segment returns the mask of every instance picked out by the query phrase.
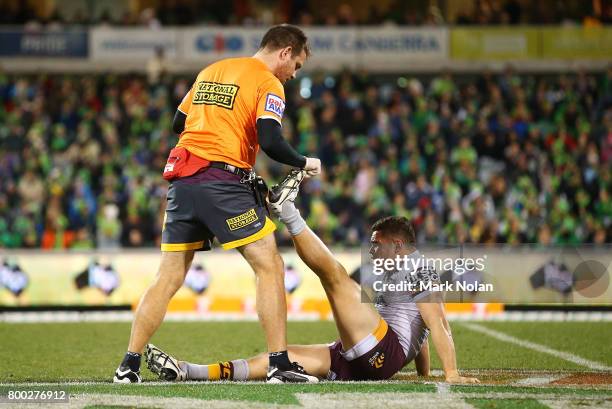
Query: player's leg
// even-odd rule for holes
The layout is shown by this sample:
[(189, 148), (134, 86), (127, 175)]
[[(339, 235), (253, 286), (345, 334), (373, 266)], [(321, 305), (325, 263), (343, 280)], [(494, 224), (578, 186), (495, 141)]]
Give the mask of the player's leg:
[(362, 303), (359, 287), (348, 275), (344, 267), (336, 260), (331, 252), (319, 238), (306, 226), (300, 233), (292, 237), (297, 252), (306, 265), (319, 277), (331, 306), (336, 324), (344, 350), (348, 350), (370, 335), (382, 331), (380, 316), (371, 303)]
[(372, 334), (378, 339), (386, 330), (386, 325), (372, 305), (367, 303), (362, 303), (359, 288), (349, 277), (343, 266), (336, 260), (331, 252), (325, 245), (308, 227), (293, 203), (304, 175), (298, 171), (292, 171), (279, 185), (274, 187), (270, 193), (270, 208), (281, 220), (287, 227), (299, 256), (314, 273), (319, 277), (331, 305), (344, 350), (348, 350)]
[[(163, 380), (168, 381), (176, 381), (199, 380), (205, 381), (228, 380), (240, 381), (251, 380), (261, 380), (266, 379), (268, 367), (268, 353), (263, 353), (248, 359), (240, 359), (210, 364), (198, 364), (176, 359), (152, 344), (147, 344), (145, 351), (145, 357), (148, 368)], [(326, 377), (330, 369), (330, 352), (327, 344), (319, 345), (292, 345), (288, 347), (289, 358), (293, 361), (300, 362), (308, 373), (320, 377)]]
[[(304, 369), (307, 373), (320, 378), (325, 378), (329, 371), (331, 365), (329, 348), (327, 344), (317, 344), (313, 345), (289, 345), (288, 348), (289, 359), (293, 362), (298, 362)], [(249, 371), (249, 380), (263, 379), (266, 377), (267, 365), (267, 354), (261, 354), (247, 360)]]

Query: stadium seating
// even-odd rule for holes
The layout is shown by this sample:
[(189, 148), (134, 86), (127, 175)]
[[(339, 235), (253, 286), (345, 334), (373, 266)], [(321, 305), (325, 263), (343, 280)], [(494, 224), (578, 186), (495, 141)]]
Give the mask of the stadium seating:
[[(367, 240), (368, 224), (384, 214), (406, 215), (414, 221), (419, 242), (520, 243), (558, 244), (605, 243), (611, 240), (610, 166), (612, 161), (612, 68), (603, 73), (518, 75), (509, 68), (501, 74), (394, 77), (371, 77), (367, 73), (345, 71), (333, 77), (314, 72), (310, 81), (296, 80), (288, 89), (284, 134), (300, 151), (321, 157), (325, 172), (322, 178), (306, 182), (299, 203), (309, 223), (325, 241), (352, 246)], [(176, 106), (190, 85), (190, 78), (165, 76), (156, 84), (139, 75), (36, 76), (0, 74), (0, 247), (99, 248), (154, 246), (159, 243), (167, 183), (160, 176), (168, 152), (178, 138), (171, 132), (171, 122)], [(270, 181), (277, 180), (286, 170), (261, 155), (258, 171)], [(288, 235), (281, 230), (278, 236), (282, 243), (288, 243)]]

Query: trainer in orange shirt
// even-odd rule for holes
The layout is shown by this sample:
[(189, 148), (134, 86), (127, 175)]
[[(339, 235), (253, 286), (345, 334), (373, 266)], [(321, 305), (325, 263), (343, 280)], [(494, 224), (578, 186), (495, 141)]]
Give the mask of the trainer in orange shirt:
[[(250, 264), (257, 277), (256, 291), (257, 311), (266, 336), (269, 358), (268, 381), (273, 382), (307, 382), (316, 380), (295, 363), (290, 363), (287, 354), (286, 329), (286, 303), (283, 278), (284, 267), (273, 236), (274, 224), (267, 216), (264, 195), (259, 193), (253, 169), (259, 147), (271, 158), (284, 164), (305, 170), (311, 176), (320, 174), (320, 160), (299, 155), (281, 136), (281, 122), (285, 107), (284, 82), (293, 78), (310, 54), (306, 36), (299, 28), (288, 24), (272, 27), (264, 36), (258, 51), (253, 57), (221, 60), (203, 69), (177, 109), (172, 128), (181, 135), (178, 144), (171, 152), (164, 170), (164, 178), (170, 181), (162, 239), (162, 258), (157, 278), (144, 294), (136, 311), (127, 354), (115, 373), (114, 381), (123, 383), (140, 382), (140, 356), (146, 344), (162, 322), (170, 299), (181, 286), (196, 251), (210, 249), (213, 238), (217, 238), (224, 249), (236, 248)], [(247, 370), (229, 366), (226, 372)]]

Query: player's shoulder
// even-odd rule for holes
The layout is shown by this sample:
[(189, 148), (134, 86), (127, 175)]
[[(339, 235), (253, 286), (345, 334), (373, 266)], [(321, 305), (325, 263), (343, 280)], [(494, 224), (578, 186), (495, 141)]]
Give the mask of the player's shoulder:
[(266, 74), (258, 78), (258, 90), (261, 94), (274, 95), (283, 100), (285, 96), (284, 92), (284, 88), (282, 84), (278, 78), (268, 71)]

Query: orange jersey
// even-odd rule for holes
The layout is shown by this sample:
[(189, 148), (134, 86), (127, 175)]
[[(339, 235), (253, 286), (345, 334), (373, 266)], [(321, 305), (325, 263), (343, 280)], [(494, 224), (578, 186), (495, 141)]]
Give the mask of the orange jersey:
[(285, 106), (285, 98), (283, 86), (262, 61), (250, 57), (225, 59), (208, 66), (199, 73), (192, 87), (177, 109), (187, 115), (184, 129), (176, 147), (184, 147), (193, 154), (210, 161), (221, 161), (242, 168), (250, 168), (254, 166), (259, 147), (256, 126), (257, 118), (272, 118), (281, 122)]

